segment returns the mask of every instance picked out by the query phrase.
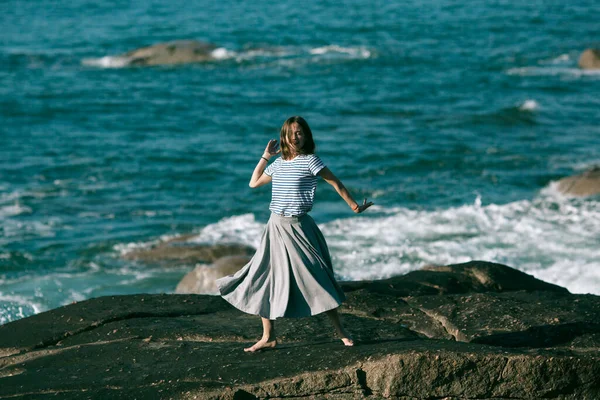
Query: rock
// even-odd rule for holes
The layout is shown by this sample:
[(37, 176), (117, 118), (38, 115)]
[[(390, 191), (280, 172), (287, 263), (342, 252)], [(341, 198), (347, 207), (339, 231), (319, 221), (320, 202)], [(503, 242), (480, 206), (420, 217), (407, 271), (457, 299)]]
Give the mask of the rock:
[(251, 256), (230, 256), (217, 259), (212, 266), (200, 265), (196, 266), (194, 270), (184, 276), (175, 289), (175, 293), (182, 294), (217, 294), (219, 293), (215, 283), (216, 279), (233, 274), (250, 261)]
[(584, 51), (579, 58), (578, 63), (579, 67), (583, 69), (600, 69), (600, 49), (595, 49), (589, 48)]
[(238, 244), (196, 244), (187, 241), (192, 235), (165, 241), (151, 248), (145, 249), (137, 249), (124, 254), (123, 258), (131, 260), (135, 260), (147, 263), (156, 263), (166, 266), (173, 265), (178, 266), (182, 264), (208, 264), (213, 262), (220, 258), (228, 256), (250, 256), (254, 254), (255, 249), (249, 246)]
[[(588, 334), (600, 333), (600, 320), (595, 320), (600, 314), (600, 303), (595, 295), (580, 295), (574, 296), (568, 293), (542, 291), (530, 292), (518, 291), (510, 293), (477, 293), (464, 295), (411, 297), (407, 299), (407, 303), (440, 323), (449, 334), (457, 341), (480, 343), (513, 348), (520, 347), (537, 348), (569, 346), (574, 339)], [(541, 304), (552, 311), (547, 313), (540, 309)]]
[(181, 40), (164, 43), (158, 43), (147, 47), (139, 48), (117, 56), (116, 57), (125, 61), (127, 65), (141, 66), (168, 65), (203, 62), (214, 60), (213, 52), (216, 48), (214, 44), (191, 40)]
[(600, 193), (600, 166), (596, 166), (579, 175), (563, 178), (558, 181), (558, 190), (563, 194), (582, 197), (596, 195)]
[[(159, 318), (167, 318), (178, 315), (208, 314), (230, 309), (229, 305), (218, 296), (205, 296), (199, 301), (194, 297), (175, 295), (143, 295), (136, 295), (101, 297), (72, 304), (32, 316), (33, 321), (28, 318), (17, 320), (10, 324), (0, 325), (0, 357), (25, 351), (29, 351), (55, 345), (72, 336), (76, 336), (99, 327), (121, 321), (141, 319), (152, 317)], [(30, 322), (34, 322), (37, 328), (32, 330)], [(117, 335), (123, 335), (124, 331), (119, 330)]]
[(324, 313), (310, 318), (278, 319), (275, 324), (279, 342), (275, 349), (256, 353), (244, 353), (243, 348), (261, 336), (260, 318), (240, 312), (216, 295), (137, 295), (102, 297), (72, 304), (0, 326), (0, 398), (45, 398), (51, 394), (64, 398), (121, 398), (254, 399), (260, 398), (351, 399), (367, 398), (420, 399), (442, 398), (455, 399), (600, 399), (600, 326), (600, 296), (576, 295), (500, 264), (474, 262), (455, 265), (435, 267), (382, 281), (341, 283), (348, 295), (340, 310), (342, 320), (355, 339), (355, 347), (346, 347), (334, 337), (332, 325)]
[(565, 288), (539, 280), (530, 275), (504, 265), (481, 261), (472, 261), (467, 263), (444, 266), (428, 266), (423, 269), (410, 272), (404, 275), (382, 280), (373, 281), (341, 282), (342, 289), (347, 292), (367, 287), (369, 291), (404, 297), (408, 296), (496, 291), (525, 290), (538, 290), (568, 292)]

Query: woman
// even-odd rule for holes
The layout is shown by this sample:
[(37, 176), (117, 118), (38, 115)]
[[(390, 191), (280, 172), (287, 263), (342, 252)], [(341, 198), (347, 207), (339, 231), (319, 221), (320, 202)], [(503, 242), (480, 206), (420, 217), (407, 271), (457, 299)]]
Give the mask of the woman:
[[(249, 184), (253, 189), (272, 182), (271, 216), (264, 231), (259, 248), (249, 263), (235, 274), (217, 280), (217, 286), (222, 297), (237, 308), (247, 313), (262, 316), (263, 336), (256, 344), (243, 350), (250, 352), (275, 347), (277, 343), (274, 330), (274, 319), (281, 317), (304, 317), (326, 312), (345, 346), (352, 346), (354, 342), (341, 325), (337, 308), (345, 299), (344, 293), (335, 280), (331, 260), (325, 239), (312, 218), (307, 214), (312, 208), (318, 175), (333, 186), (354, 212), (361, 213), (374, 203), (365, 201), (361, 204), (356, 203), (342, 183), (322, 162), (314, 153), (315, 145), (310, 128), (302, 117), (297, 116), (287, 119), (281, 129), (280, 136), (281, 150), (276, 140), (270, 140), (253, 173)], [(267, 167), (269, 159), (280, 152), (282, 156)]]

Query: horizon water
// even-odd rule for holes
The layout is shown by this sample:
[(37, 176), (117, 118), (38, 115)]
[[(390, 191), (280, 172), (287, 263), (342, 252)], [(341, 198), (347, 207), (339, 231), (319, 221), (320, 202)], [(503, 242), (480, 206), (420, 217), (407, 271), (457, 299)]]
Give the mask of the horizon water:
[[(584, 0), (576, 4), (500, 1), (468, 5), (447, 0), (392, 2), (358, 0), (344, 3), (310, 2), (298, 9), (292, 2), (239, 4), (230, 7), (206, 2), (135, 2), (119, 9), (114, 2), (36, 0), (32, 2), (6, 1), (0, 7), (4, 33), (0, 51), (0, 325), (66, 304), (99, 296), (141, 293), (173, 293), (178, 281), (196, 265), (163, 268), (125, 259), (122, 254), (178, 236), (193, 234), (192, 242), (209, 244), (232, 242), (256, 246), (269, 213), (270, 187), (250, 189), (247, 182), (269, 139), (277, 138), (282, 122), (291, 115), (304, 115), (313, 130), (318, 154), (358, 201), (366, 197), (376, 204), (366, 212), (356, 216), (328, 184), (319, 180), (312, 216), (323, 230), (331, 251), (338, 280), (378, 279), (403, 274), (426, 265), (482, 260), (505, 264), (578, 293), (600, 294), (600, 197), (572, 198), (557, 193), (555, 181), (600, 164), (600, 72), (579, 70), (576, 60), (585, 48), (598, 46), (597, 27), (598, 3)], [(216, 45), (215, 61), (178, 66), (127, 67), (116, 56), (136, 48), (175, 40), (200, 40)]]

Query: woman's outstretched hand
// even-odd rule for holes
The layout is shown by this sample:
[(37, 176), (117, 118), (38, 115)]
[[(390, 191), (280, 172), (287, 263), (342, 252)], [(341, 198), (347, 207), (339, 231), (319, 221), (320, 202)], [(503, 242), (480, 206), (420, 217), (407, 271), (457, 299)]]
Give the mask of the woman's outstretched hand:
[(363, 204), (356, 204), (359, 206), (354, 208), (354, 212), (356, 213), (360, 213), (362, 212), (374, 204), (373, 202), (367, 202), (367, 200), (365, 197)]
[(268, 143), (263, 154), (263, 156), (267, 156), (267, 158), (269, 158), (279, 153), (281, 150), (277, 141), (277, 140), (273, 139), (268, 142)]

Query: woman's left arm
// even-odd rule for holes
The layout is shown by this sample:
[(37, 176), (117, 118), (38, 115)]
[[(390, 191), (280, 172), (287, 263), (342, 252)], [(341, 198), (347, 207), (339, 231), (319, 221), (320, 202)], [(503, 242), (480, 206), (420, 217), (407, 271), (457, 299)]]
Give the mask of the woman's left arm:
[(318, 174), (320, 176), (329, 184), (333, 186), (336, 191), (346, 202), (351, 209), (356, 213), (361, 213), (373, 204), (373, 202), (367, 202), (366, 198), (362, 204), (358, 204), (352, 197), (341, 181), (325, 166)]

